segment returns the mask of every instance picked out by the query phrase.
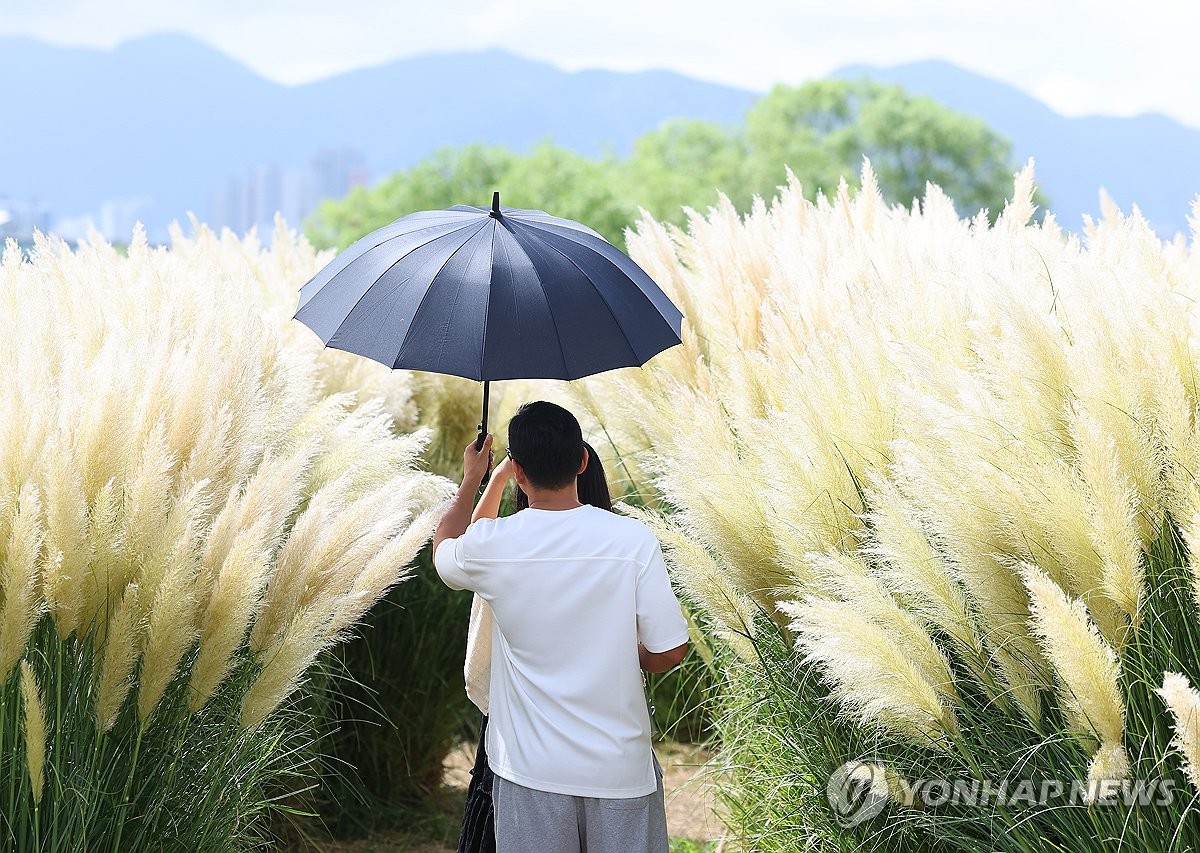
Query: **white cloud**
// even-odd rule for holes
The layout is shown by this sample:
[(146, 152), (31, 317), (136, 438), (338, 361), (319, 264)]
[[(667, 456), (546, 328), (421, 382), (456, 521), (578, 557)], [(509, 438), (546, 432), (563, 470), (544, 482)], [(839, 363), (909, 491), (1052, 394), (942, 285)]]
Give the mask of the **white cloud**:
[(569, 68), (600, 67), (619, 69), (671, 68), (698, 77), (761, 90), (776, 82), (796, 83), (850, 63), (888, 64), (937, 57), (1014, 84), (1067, 114), (1160, 111), (1200, 128), (1200, 64), (1195, 61), (1194, 33), (1200, 32), (1200, 5), (1164, 0), (1010, 0), (1004, 3), (955, 0), (800, 2), (789, 0), (610, 0), (606, 3), (565, 3), (560, 0), (456, 0), (452, 3), (293, 0), (153, 2), (149, 0), (71, 0), (30, 4), (0, 0), (0, 32), (29, 34), (62, 43), (110, 46), (128, 37), (167, 29), (194, 34), (276, 80), (298, 82), (418, 53), (500, 47)]

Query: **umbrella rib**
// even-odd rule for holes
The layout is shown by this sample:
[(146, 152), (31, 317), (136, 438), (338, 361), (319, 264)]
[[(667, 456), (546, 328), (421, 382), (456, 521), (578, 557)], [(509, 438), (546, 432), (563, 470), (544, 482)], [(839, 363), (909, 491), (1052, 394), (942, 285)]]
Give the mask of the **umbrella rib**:
[(513, 215), (514, 219), (528, 225), (551, 225), (579, 233), (604, 239), (598, 232), (580, 222), (554, 216), (543, 211), (525, 211), (521, 213)]
[(570, 256), (557, 247), (542, 238), (535, 237), (540, 243), (556, 252), (572, 265), (583, 277), (585, 281), (589, 282), (609, 313), (625, 341), (633, 358), (638, 359), (639, 357), (621, 322), (617, 317), (613, 309), (604, 295), (587, 274)]
[[(379, 237), (380, 232), (385, 232), (402, 223), (415, 226), (408, 230), (398, 230), (394, 233), (391, 232), (362, 252), (370, 251), (395, 239), (416, 234), (420, 232), (449, 225), (454, 226), (460, 223), (464, 226), (469, 225), (471, 221), (460, 217), (445, 217), (438, 219), (430, 217), (428, 221), (415, 218), (424, 212), (418, 212), (390, 223), (365, 236), (355, 243), (362, 242), (372, 237)], [(436, 211), (441, 214), (445, 211)]]
[(431, 277), (429, 286), (426, 290), (413, 313), (409, 326), (400, 342), (396, 359), (403, 350), (417, 318), (434, 288), (434, 284), (449, 262), (489, 223), (490, 219), (486, 218), (478, 226), (475, 231), (471, 234), (444, 259), (437, 272)]
[[(408, 252), (398, 258), (384, 270), (376, 276), (374, 281), (367, 287), (341, 319), (338, 325), (340, 327), (358, 307), (361, 303), (382, 278), (407, 258), (407, 256), (418, 249), (428, 245), (432, 242), (420, 244)], [(435, 240), (458, 233), (460, 231), (464, 230), (471, 226), (467, 225), (462, 228), (457, 228), (438, 236)], [(361, 254), (356, 260), (364, 256)], [(439, 267), (439, 274), (441, 270)], [(373, 248), (379, 248), (377, 246)], [(436, 273), (434, 277), (436, 279)], [(336, 334), (336, 328), (334, 334)], [(378, 245), (383, 245), (382, 243)]]
[[(625, 277), (630, 277), (614, 261), (596, 248), (585, 243), (541, 226), (549, 224), (557, 225), (557, 223), (543, 223), (530, 221), (526, 223), (531, 230), (546, 234), (550, 234), (565, 240), (570, 240), (576, 245), (589, 251), (614, 268)], [(672, 326), (674, 321), (667, 317), (650, 296), (639, 285), (639, 290), (656, 313), (666, 322)], [(658, 284), (631, 258), (626, 255), (627, 260), (640, 270), (678, 312), (678, 309)], [(621, 253), (618, 249), (598, 235), (588, 235), (595, 236), (615, 251)], [(545, 242), (544, 237), (539, 239)]]
[[(330, 276), (331, 278), (339, 274), (355, 262), (390, 242), (394, 240), (406, 237), (410, 237), (421, 232), (444, 226), (450, 223), (445, 221), (422, 225), (409, 231), (404, 231), (389, 235), (377, 242), (363, 249), (353, 256), (346, 260), (345, 264)], [(369, 238), (375, 237), (377, 232), (372, 232), (351, 245), (319, 272), (302, 287), (301, 291), (310, 284), (317, 277), (334, 265), (343, 255), (347, 254)], [(460, 229), (457, 225), (444, 233), (449, 234)], [(395, 222), (378, 230), (382, 231), (395, 226)], [(320, 290), (319, 286), (310, 299)], [(460, 227), (469, 227), (465, 225)]]
[[(512, 241), (525, 256), (528, 262), (538, 274), (535, 279), (546, 305), (547, 312), (555, 331), (555, 336), (559, 351), (564, 373), (570, 373), (561, 336), (554, 313), (550, 299), (546, 292), (545, 285), (532, 258), (517, 238), (515, 229), (503, 220), (501, 222), (512, 237)], [(535, 235), (527, 235), (531, 237), (536, 239)], [(505, 250), (507, 255), (508, 251), (506, 246)], [(544, 242), (538, 239), (539, 243)]]
[(491, 283), (491, 277), (494, 273), (494, 258), (496, 238), (496, 230), (494, 227), (491, 233), (491, 243), (489, 249), (489, 284), (486, 295), (483, 316), (483, 331), (480, 352), (479, 371), (483, 378), (487, 351), (486, 346), (488, 326), (488, 312), (492, 290)]

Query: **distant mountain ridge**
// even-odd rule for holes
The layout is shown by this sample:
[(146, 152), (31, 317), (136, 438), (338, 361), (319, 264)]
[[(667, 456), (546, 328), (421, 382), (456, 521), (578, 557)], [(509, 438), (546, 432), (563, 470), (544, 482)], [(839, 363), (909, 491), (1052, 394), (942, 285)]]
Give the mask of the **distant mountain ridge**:
[[(418, 56), (293, 87), (271, 82), (204, 43), (183, 35), (156, 35), (127, 42), (110, 51), (56, 46), (21, 37), (0, 37), (0, 76), (18, 95), (5, 133), (0, 133), (0, 198), (40, 198), (58, 217), (92, 212), (106, 199), (148, 198), (142, 214), (154, 234), (192, 210), (204, 218), (208, 197), (229, 178), (261, 164), (297, 165), (322, 148), (352, 147), (362, 152), (373, 179), (410, 165), (439, 146), (483, 142), (523, 149), (545, 138), (591, 156), (607, 149), (625, 153), (638, 136), (676, 115), (736, 124), (760, 94), (665, 72), (566, 71), (499, 50)], [(1039, 176), (1063, 225), (1078, 229), (1082, 213), (1097, 210), (1097, 189), (1104, 185), (1124, 207), (1136, 202), (1162, 233), (1185, 229), (1189, 201), (1200, 189), (1200, 133), (1161, 116), (1065, 118), (1012, 87), (937, 61), (888, 68), (848, 67), (838, 76), (870, 76), (902, 85), (986, 120), (1013, 141), (1017, 157), (1036, 156)]]
[(0, 133), (0, 197), (41, 198), (60, 215), (91, 210), (104, 199), (144, 197), (154, 200), (144, 215), (156, 229), (192, 210), (202, 215), (206, 198), (229, 177), (261, 164), (296, 165), (321, 148), (350, 146), (364, 153), (369, 173), (378, 177), (414, 163), (436, 147), (481, 141), (523, 148), (547, 138), (586, 154), (628, 149), (636, 137), (674, 114), (735, 122), (756, 96), (752, 93), (693, 80), (670, 72), (622, 73), (595, 71), (572, 73), (500, 51), (428, 55), (362, 69), (300, 86), (285, 86), (265, 79), (205, 44), (185, 36), (158, 35), (127, 42), (110, 51), (58, 47), (23, 38), (0, 38), (0, 79), (18, 82), (21, 116), (14, 133)]
[(901, 85), (911, 92), (925, 95), (963, 113), (980, 117), (1013, 142), (1014, 152), (1020, 163), (1034, 156), (1038, 181), (1050, 196), (1052, 209), (1062, 224), (1076, 231), (1083, 213), (1098, 213), (1098, 196), (1101, 186), (1128, 212), (1135, 203), (1158, 232), (1167, 237), (1178, 231), (1186, 232), (1190, 202), (1200, 193), (1200, 132), (1156, 112), (1130, 117), (1091, 116), (1065, 117), (1020, 90), (941, 61), (926, 61), (886, 68), (861, 65), (842, 68), (833, 75), (845, 78), (865, 77)]

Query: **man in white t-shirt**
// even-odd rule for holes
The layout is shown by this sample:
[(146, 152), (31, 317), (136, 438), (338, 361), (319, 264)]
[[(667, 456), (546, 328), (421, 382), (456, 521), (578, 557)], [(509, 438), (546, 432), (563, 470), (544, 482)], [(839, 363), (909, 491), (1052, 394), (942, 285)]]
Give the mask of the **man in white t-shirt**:
[(575, 479), (588, 462), (579, 424), (567, 410), (545, 401), (524, 405), (509, 423), (509, 445), (516, 481), (529, 497), (529, 507), (509, 517), (469, 523), (474, 500), (491, 460), (491, 435), (477, 453), (473, 443), (464, 452), (464, 481), (435, 535), (435, 567), (448, 587), (474, 591), (491, 604), (494, 613), (487, 754), (496, 779), (493, 791), (498, 853), (666, 853), (668, 846), (660, 771), (652, 753), (649, 715), (640, 671), (663, 672), (679, 663), (687, 652), (688, 628), (668, 579), (660, 546), (651, 530), (637, 520), (579, 503)]

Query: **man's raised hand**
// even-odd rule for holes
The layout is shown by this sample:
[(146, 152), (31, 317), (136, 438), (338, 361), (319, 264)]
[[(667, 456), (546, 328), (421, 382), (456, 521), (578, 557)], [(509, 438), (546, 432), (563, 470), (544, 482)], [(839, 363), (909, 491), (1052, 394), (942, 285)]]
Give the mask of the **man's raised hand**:
[(472, 440), (470, 444), (464, 449), (464, 468), (463, 483), (472, 485), (477, 489), (491, 467), (493, 460), (492, 446), (494, 437), (489, 433), (485, 438), (481, 448), (476, 451), (476, 441)]

